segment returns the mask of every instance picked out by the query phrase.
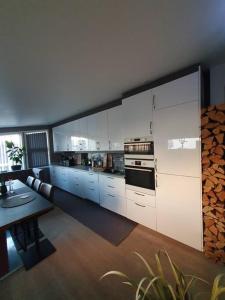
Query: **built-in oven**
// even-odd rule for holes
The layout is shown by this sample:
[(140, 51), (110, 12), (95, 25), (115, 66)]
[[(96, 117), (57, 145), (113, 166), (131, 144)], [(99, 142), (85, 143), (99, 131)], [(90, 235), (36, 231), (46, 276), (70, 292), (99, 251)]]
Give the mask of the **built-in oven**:
[(137, 159), (139, 158), (134, 159), (125, 157), (125, 176), (126, 188), (150, 194), (155, 194), (155, 173), (154, 160), (146, 159)]

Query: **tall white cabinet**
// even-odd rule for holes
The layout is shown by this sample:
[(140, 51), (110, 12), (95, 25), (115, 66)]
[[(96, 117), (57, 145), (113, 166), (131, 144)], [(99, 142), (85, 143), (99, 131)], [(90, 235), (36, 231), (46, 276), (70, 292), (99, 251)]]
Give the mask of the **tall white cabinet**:
[(201, 152), (200, 129), (200, 80), (199, 71), (178, 79), (158, 87), (152, 90), (154, 110), (153, 114), (154, 130), (155, 154), (157, 173), (156, 201), (157, 211), (157, 231), (199, 250), (202, 250), (202, 237), (201, 170)]

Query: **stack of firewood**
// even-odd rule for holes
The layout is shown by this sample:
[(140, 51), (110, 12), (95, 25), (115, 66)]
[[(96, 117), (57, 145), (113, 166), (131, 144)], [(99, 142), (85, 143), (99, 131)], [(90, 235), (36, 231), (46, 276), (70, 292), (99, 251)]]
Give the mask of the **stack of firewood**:
[(225, 104), (213, 106), (215, 105), (202, 109), (201, 122), (202, 131), (201, 129), (202, 145), (202, 175), (203, 197), (204, 244), (204, 251), (205, 255), (217, 261), (221, 261), (225, 263), (225, 183), (225, 142)]

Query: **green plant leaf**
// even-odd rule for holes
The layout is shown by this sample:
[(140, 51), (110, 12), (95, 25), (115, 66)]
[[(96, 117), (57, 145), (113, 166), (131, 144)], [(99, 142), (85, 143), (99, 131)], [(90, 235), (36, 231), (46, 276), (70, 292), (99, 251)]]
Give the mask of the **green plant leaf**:
[(142, 286), (145, 281), (148, 280), (148, 277), (143, 277), (140, 281), (137, 288), (135, 298), (135, 300), (139, 300), (141, 295), (139, 294), (142, 289)]
[(110, 271), (101, 276), (100, 279), (101, 280), (106, 277), (113, 275), (117, 275), (116, 276), (128, 279), (129, 282), (129, 279), (127, 275), (119, 271), (113, 270), (114, 271)]
[(155, 256), (157, 266), (158, 272), (162, 279), (165, 280), (165, 278), (162, 266), (159, 258), (159, 255), (160, 251), (157, 255), (156, 253)]
[(209, 299), (213, 300), (217, 300), (220, 295), (224, 293), (225, 293), (225, 287), (220, 287), (220, 281), (225, 275), (225, 274), (219, 274), (214, 280), (211, 294), (211, 298)]
[(144, 257), (142, 255), (135, 251), (134, 254), (139, 257), (139, 259), (143, 262), (147, 269), (151, 277), (155, 277), (155, 275), (151, 267)]
[[(144, 294), (142, 298), (142, 300), (144, 300), (145, 299), (147, 294), (149, 291), (152, 286), (153, 288), (153, 285), (156, 281), (160, 279), (160, 278), (161, 277), (157, 276), (152, 279), (151, 280), (147, 286), (144, 292)], [(157, 292), (156, 296), (158, 297), (159, 300), (159, 294)]]

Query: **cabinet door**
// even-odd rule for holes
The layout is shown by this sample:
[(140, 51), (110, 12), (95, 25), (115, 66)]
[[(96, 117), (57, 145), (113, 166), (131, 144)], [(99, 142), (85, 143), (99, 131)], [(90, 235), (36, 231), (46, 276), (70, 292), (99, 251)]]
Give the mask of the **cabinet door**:
[(123, 134), (124, 138), (129, 138), (142, 137), (151, 135), (152, 115), (152, 94), (151, 90), (146, 91), (130, 97), (123, 100), (122, 104), (123, 120)]
[(108, 150), (109, 148), (108, 129), (107, 126), (107, 115), (106, 111), (104, 111), (88, 116), (88, 150), (92, 151), (101, 150), (99, 151)]
[(84, 195), (83, 190), (84, 192), (83, 182), (82, 178), (83, 172), (81, 171), (70, 169), (69, 168), (68, 175), (68, 190), (69, 192), (82, 198), (83, 198)]
[(88, 117), (84, 117), (78, 120), (80, 129), (79, 134), (79, 151), (87, 151), (88, 149)]
[(201, 194), (201, 182), (200, 178), (187, 177), (162, 174), (158, 174), (158, 187), (156, 192), (157, 214), (157, 231), (183, 243), (201, 251), (202, 249), (202, 217)]
[(185, 76), (178, 79), (162, 85), (153, 89), (152, 92), (154, 99), (155, 109), (159, 109), (176, 105), (183, 103), (194, 101), (198, 101), (199, 99), (199, 72), (196, 72)]
[(71, 125), (68, 128), (68, 136), (70, 139), (70, 150), (73, 151), (79, 151), (79, 140), (80, 128), (80, 124), (79, 120), (76, 120), (69, 123)]
[(123, 126), (123, 118), (122, 111), (122, 107), (121, 105), (110, 109), (107, 111), (108, 119), (108, 127), (109, 143), (110, 141), (109, 147), (110, 149), (108, 150), (114, 150), (118, 151), (118, 150), (122, 151), (123, 149), (124, 139), (122, 130)]
[(156, 209), (146, 205), (145, 203), (142, 203), (142, 201), (135, 201), (128, 199), (127, 200), (127, 218), (128, 218), (136, 222), (141, 224), (154, 230), (156, 230)]
[(98, 178), (98, 174), (91, 172), (84, 172), (84, 181), (85, 193), (84, 197), (90, 200), (99, 204), (99, 189)]
[(54, 150), (55, 152), (60, 151), (65, 151), (66, 149), (67, 142), (67, 138), (64, 132), (63, 131), (61, 126), (59, 126), (54, 128), (53, 129), (53, 144)]
[(200, 140), (200, 118), (199, 103), (195, 101), (159, 110), (154, 112), (154, 130), (155, 152), (155, 157), (157, 160), (157, 171), (160, 173), (190, 176), (197, 177), (201, 177)]

